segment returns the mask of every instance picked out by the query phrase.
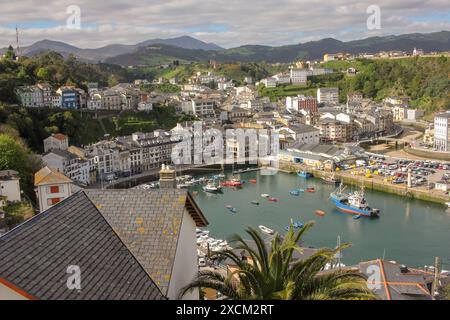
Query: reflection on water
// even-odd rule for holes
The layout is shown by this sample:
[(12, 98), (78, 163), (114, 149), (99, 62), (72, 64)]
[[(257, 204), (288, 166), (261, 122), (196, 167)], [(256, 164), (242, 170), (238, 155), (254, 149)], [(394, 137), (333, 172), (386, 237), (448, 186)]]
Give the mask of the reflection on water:
[[(381, 215), (379, 219), (363, 218), (356, 220), (351, 216), (336, 210), (330, 202), (329, 195), (335, 187), (324, 183), (318, 179), (305, 180), (295, 175), (281, 173), (271, 176), (264, 176), (256, 172), (241, 174), (242, 180), (258, 179), (256, 184), (247, 182), (242, 188), (226, 188), (222, 194), (209, 194), (202, 191), (200, 186), (191, 188), (200, 192), (195, 198), (210, 223), (211, 235), (218, 238), (225, 238), (235, 233), (245, 235), (244, 229), (249, 226), (265, 225), (281, 233), (291, 220), (304, 222), (314, 220), (316, 226), (304, 237), (307, 245), (317, 247), (323, 246), (332, 247), (336, 246), (336, 237), (340, 234), (342, 243), (350, 242), (354, 245), (345, 251), (343, 261), (347, 264), (370, 259), (381, 258), (385, 249), (387, 260), (395, 260), (408, 265), (420, 266), (433, 263), (435, 256), (450, 257), (450, 211), (441, 205), (368, 190), (366, 196), (370, 206), (381, 209)], [(318, 191), (314, 193), (302, 193), (298, 196), (289, 195), (289, 191), (294, 188), (306, 188), (313, 187)], [(264, 192), (278, 199), (278, 203), (272, 203), (261, 197)], [(237, 209), (237, 214), (230, 214), (225, 205), (231, 205)], [(327, 215), (320, 217), (314, 213), (318, 209), (325, 211)], [(259, 206), (252, 204), (252, 199), (260, 202)]]

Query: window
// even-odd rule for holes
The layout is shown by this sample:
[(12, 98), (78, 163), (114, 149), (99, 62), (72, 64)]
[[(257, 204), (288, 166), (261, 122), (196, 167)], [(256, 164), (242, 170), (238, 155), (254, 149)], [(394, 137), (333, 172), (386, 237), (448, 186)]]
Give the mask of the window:
[(59, 186), (51, 186), (50, 189), (50, 193), (55, 194), (53, 193), (57, 193), (61, 192), (59, 190)]
[(60, 202), (62, 200), (59, 198), (51, 198), (47, 199), (47, 205), (50, 206), (54, 205)]

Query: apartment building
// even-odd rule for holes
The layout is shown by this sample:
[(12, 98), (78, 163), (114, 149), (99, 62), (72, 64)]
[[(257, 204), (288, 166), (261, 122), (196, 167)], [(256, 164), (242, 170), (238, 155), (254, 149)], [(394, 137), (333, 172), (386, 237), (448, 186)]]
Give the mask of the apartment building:
[(305, 69), (294, 68), (290, 68), (290, 73), (291, 83), (294, 84), (298, 84), (303, 85), (307, 83), (307, 77), (311, 75), (313, 75), (312, 74), (311, 70)]
[(316, 98), (311, 96), (298, 95), (297, 97), (287, 97), (286, 100), (286, 109), (289, 111), (298, 111), (303, 110), (310, 111), (314, 113), (318, 112), (318, 102)]
[(319, 104), (330, 104), (334, 105), (339, 103), (339, 89), (337, 88), (318, 88), (317, 91), (317, 99)]
[(33, 86), (22, 86), (17, 88), (15, 92), (22, 106), (27, 107), (44, 107), (43, 93), (41, 89), (36, 85)]
[(450, 132), (449, 128), (450, 120), (449, 122), (450, 116), (450, 112), (446, 112), (444, 113), (440, 113), (435, 115), (434, 122), (434, 146), (435, 150), (439, 151), (446, 152), (450, 151), (450, 144), (449, 146), (450, 138)]
[(317, 126), (320, 131), (320, 136), (323, 141), (343, 141), (341, 142), (347, 141), (350, 137), (352, 133), (351, 124), (346, 123), (338, 120), (325, 118), (320, 120), (319, 121)]

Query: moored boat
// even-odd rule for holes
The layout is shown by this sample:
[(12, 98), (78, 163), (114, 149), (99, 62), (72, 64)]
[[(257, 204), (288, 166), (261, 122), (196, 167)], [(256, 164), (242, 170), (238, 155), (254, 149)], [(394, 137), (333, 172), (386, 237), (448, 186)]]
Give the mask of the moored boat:
[(271, 229), (263, 225), (259, 225), (259, 228), (261, 231), (270, 235), (273, 235), (274, 234), (274, 230)]
[(271, 196), (268, 194), (261, 194), (261, 197), (265, 198), (269, 198)]
[(304, 170), (302, 171), (298, 171), (297, 174), (299, 177), (307, 178), (306, 179), (314, 177), (313, 176), (313, 174), (308, 172)]
[(270, 202), (278, 202), (278, 199), (277, 198), (269, 197), (268, 200)]
[(344, 192), (345, 186), (344, 188), (342, 182), (337, 190), (330, 194), (330, 198), (333, 203), (340, 211), (356, 215), (357, 216), (374, 217), (378, 217), (380, 212), (379, 209), (371, 208), (368, 204), (365, 198), (363, 187), (360, 191), (356, 191), (347, 195)]
[(203, 187), (203, 189), (205, 192), (216, 193), (221, 191), (221, 186), (216, 185), (208, 183), (207, 185)]
[(250, 202), (252, 203), (250, 204), (259, 205), (259, 202), (255, 200)]
[(336, 184), (340, 183), (340, 179), (337, 178), (333, 175), (329, 176), (326, 176), (321, 178), (325, 183), (330, 184)]
[(324, 211), (320, 210), (316, 210), (315, 213), (317, 216), (321, 216), (322, 217), (326, 215), (326, 213)]

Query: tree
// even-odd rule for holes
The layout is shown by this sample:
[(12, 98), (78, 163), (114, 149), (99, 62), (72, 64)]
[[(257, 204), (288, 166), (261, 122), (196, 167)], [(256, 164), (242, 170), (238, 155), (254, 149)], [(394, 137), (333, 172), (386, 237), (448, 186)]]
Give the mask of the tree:
[(11, 60), (15, 60), (15, 53), (13, 48), (10, 44), (6, 51), (4, 55), (5, 57), (5, 59)]
[(292, 258), (295, 251), (301, 251), (298, 243), (305, 232), (311, 228), (312, 223), (308, 223), (301, 230), (295, 233), (292, 225), (283, 240), (277, 233), (271, 243), (270, 251), (266, 246), (260, 234), (252, 228), (246, 230), (256, 245), (256, 249), (251, 248), (241, 237), (236, 235), (232, 238), (232, 242), (236, 243), (235, 249), (244, 251), (251, 261), (244, 260), (232, 251), (228, 250), (217, 254), (217, 258), (230, 259), (237, 267), (235, 271), (226, 276), (217, 271), (200, 271), (195, 279), (180, 291), (180, 297), (195, 288), (213, 288), (231, 300), (271, 300), (275, 299), (288, 300), (321, 300), (376, 299), (375, 295), (368, 289), (364, 276), (350, 271), (340, 270), (321, 273), (327, 263), (331, 262), (339, 251), (350, 245), (346, 244), (334, 250), (325, 248), (320, 250), (305, 260), (296, 260)]
[(34, 198), (33, 181), (34, 172), (43, 166), (42, 165), (38, 157), (30, 152), (19, 139), (18, 139), (6, 134), (0, 134), (0, 170), (14, 170), (19, 173), (21, 186), (24, 191), (30, 198)]

